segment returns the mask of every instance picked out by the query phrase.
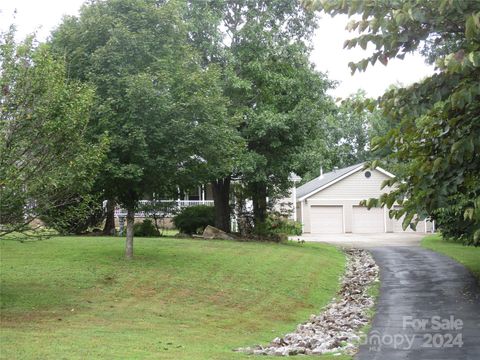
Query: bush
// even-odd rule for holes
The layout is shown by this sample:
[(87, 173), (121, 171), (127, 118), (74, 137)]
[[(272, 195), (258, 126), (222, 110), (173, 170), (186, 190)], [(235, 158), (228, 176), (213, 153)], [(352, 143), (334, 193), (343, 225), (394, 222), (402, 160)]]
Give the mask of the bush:
[(90, 196), (79, 197), (79, 198), (58, 206), (53, 207), (44, 213), (40, 218), (42, 220), (46, 227), (53, 229), (64, 235), (75, 234), (77, 235), (85, 233), (90, 228), (94, 228), (99, 226), (105, 218), (105, 212), (102, 206), (102, 202), (100, 196), (88, 195)]
[(156, 228), (153, 223), (151, 219), (146, 219), (141, 223), (135, 223), (134, 226), (134, 236), (143, 237), (153, 237), (160, 236), (159, 232)]
[(187, 207), (181, 210), (173, 219), (174, 224), (177, 229), (182, 232), (188, 234), (194, 234), (204, 230), (204, 228), (208, 225), (214, 226), (215, 222), (215, 212), (214, 207), (204, 205), (195, 206)]
[(286, 219), (280, 216), (274, 215), (270, 215), (265, 222), (256, 226), (253, 233), (261, 239), (269, 241), (279, 242), (283, 242), (287, 241), (289, 235), (302, 235), (302, 228), (301, 223), (292, 220)]
[(279, 217), (270, 217), (268, 223), (269, 221), (269, 227), (272, 232), (279, 234), (284, 234), (293, 236), (294, 235), (298, 235), (298, 236), (302, 234), (302, 223), (288, 219), (286, 219)]
[(255, 227), (252, 235), (250, 235), (254, 240), (261, 241), (270, 241), (279, 243), (286, 242), (288, 239), (288, 235), (284, 233), (276, 232), (272, 231), (268, 226), (266, 222), (265, 223), (259, 224)]
[[(475, 202), (475, 196), (473, 193), (470, 198), (462, 195), (457, 195), (450, 198), (450, 202), (444, 207), (436, 209), (432, 215), (432, 219), (435, 220), (436, 228), (441, 231), (443, 238), (447, 239), (451, 241), (461, 242), (466, 245), (480, 246), (480, 229), (479, 225), (480, 221), (480, 215), (475, 215), (479, 218), (465, 216), (469, 209), (474, 209), (476, 205)], [(478, 235), (474, 234), (478, 231)]]

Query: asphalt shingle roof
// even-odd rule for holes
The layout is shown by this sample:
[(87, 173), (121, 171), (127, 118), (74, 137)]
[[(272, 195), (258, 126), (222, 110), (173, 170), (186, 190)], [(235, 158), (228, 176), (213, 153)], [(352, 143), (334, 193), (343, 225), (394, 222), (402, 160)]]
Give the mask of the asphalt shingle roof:
[(296, 187), (296, 192), (297, 200), (317, 189), (326, 185), (342, 176), (364, 164), (362, 163), (354, 165), (341, 169), (340, 169), (326, 173), (312, 180), (297, 188)]

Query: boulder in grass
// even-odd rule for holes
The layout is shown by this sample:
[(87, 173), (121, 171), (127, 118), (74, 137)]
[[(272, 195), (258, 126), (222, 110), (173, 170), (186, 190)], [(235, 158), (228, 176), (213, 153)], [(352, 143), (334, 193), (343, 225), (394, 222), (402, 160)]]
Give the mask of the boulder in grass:
[(215, 227), (208, 225), (204, 230), (202, 237), (205, 239), (217, 239), (230, 240), (234, 240), (234, 238), (225, 232)]

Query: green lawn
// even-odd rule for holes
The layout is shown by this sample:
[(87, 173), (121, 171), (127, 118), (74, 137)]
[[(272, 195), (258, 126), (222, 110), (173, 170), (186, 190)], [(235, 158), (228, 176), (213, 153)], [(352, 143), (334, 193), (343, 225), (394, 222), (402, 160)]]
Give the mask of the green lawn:
[(465, 246), (460, 243), (447, 241), (442, 239), (441, 235), (437, 234), (425, 237), (422, 241), (422, 246), (446, 255), (454, 259), (466, 267), (480, 280), (480, 247)]
[[(320, 244), (288, 245), (160, 238), (135, 240), (136, 259), (130, 263), (123, 260), (124, 239), (100, 237), (61, 237), (32, 243), (0, 242), (1, 256), (1, 317), (0, 358), (8, 359), (247, 359), (247, 355), (231, 352), (233, 348), (261, 343), (265, 344), (275, 337), (293, 330), (298, 323), (306, 320), (311, 313), (315, 313), (335, 295), (344, 267), (344, 255), (333, 247)], [(328, 356), (321, 359), (351, 359), (346, 356)]]

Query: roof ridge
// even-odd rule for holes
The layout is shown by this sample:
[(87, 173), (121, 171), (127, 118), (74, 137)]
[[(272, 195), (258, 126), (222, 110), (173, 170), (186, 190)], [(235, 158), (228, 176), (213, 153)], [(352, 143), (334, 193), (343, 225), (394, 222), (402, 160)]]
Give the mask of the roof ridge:
[(300, 198), (310, 193), (316, 189), (320, 187), (324, 186), (334, 181), (340, 177), (343, 176), (353, 170), (361, 166), (366, 163), (364, 162), (358, 164), (352, 165), (344, 168), (331, 171), (323, 174), (296, 188), (297, 198)]

